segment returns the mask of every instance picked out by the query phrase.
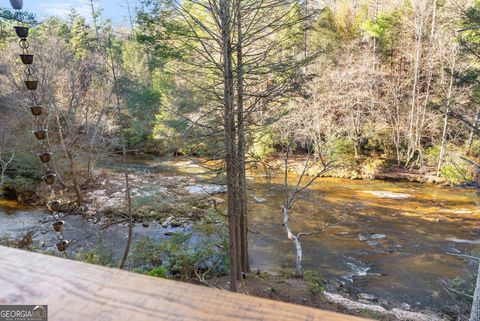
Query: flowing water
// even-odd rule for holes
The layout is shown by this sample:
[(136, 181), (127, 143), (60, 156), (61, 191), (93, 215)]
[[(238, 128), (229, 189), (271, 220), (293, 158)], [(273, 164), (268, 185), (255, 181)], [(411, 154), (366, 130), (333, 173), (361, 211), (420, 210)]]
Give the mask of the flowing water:
[[(406, 303), (413, 308), (439, 308), (450, 300), (442, 287), (442, 280), (464, 275), (466, 263), (462, 259), (445, 253), (457, 253), (469, 251), (480, 243), (480, 217), (476, 203), (476, 189), (446, 188), (433, 185), (401, 182), (351, 180), (330, 178), (322, 178), (317, 180), (294, 206), (291, 213), (291, 227), (294, 232), (317, 232), (326, 222), (330, 226), (319, 234), (302, 237), (305, 268), (319, 271), (329, 280), (353, 293), (368, 293), (397, 304)], [(275, 271), (285, 267), (293, 267), (295, 254), (293, 244), (287, 239), (282, 223), (283, 194), (281, 190), (283, 178), (279, 176), (266, 178), (261, 172), (251, 172), (248, 178), (249, 188), (249, 219), (251, 233), (249, 239), (251, 265), (255, 269)], [(36, 224), (40, 226), (38, 235), (46, 244), (54, 244), (53, 233), (48, 233), (50, 216), (41, 210), (23, 207), (11, 202), (2, 201), (0, 205), (0, 234), (20, 235)], [(67, 232), (82, 246), (87, 247), (103, 239), (116, 247), (117, 256), (123, 250), (126, 234), (126, 227), (119, 225), (102, 230), (75, 214), (68, 217)], [(154, 172), (164, 172), (169, 175), (195, 175), (207, 180), (208, 176), (202, 175), (202, 169), (193, 160), (168, 161), (157, 158), (135, 160), (134, 170)], [(164, 234), (173, 230), (163, 228), (158, 224), (152, 224), (148, 229), (136, 226), (134, 234), (136, 239), (146, 235), (158, 239), (168, 237)], [(297, 178), (291, 174), (292, 182)]]
[[(424, 184), (380, 181), (368, 181), (322, 178), (312, 185), (306, 199), (293, 206), (291, 228), (296, 232), (310, 232), (318, 230), (324, 224), (324, 220), (338, 223), (329, 227), (320, 234), (303, 238), (305, 268), (319, 270), (328, 278), (333, 278), (353, 292), (370, 293), (389, 301), (406, 303), (412, 307), (439, 307), (450, 300), (442, 287), (442, 280), (464, 275), (465, 261), (447, 253), (457, 253), (470, 250), (480, 239), (480, 218), (475, 201), (477, 192), (471, 189), (447, 188)], [(280, 178), (275, 178), (272, 182), (256, 177), (253, 193), (267, 202), (250, 204), (251, 222), (256, 233), (250, 238), (252, 265), (264, 268), (279, 267), (285, 265), (291, 266), (294, 261), (294, 251), (292, 243), (287, 240), (281, 222), (281, 207), (283, 197), (276, 187), (280, 186)]]

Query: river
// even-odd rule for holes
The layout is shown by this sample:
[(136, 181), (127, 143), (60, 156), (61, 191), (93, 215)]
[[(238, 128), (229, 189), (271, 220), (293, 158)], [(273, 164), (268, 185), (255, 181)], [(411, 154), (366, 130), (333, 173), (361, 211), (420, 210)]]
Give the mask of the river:
[[(448, 188), (425, 184), (402, 182), (350, 180), (333, 178), (321, 178), (316, 181), (292, 209), (291, 226), (294, 232), (314, 232), (327, 221), (330, 226), (318, 235), (305, 236), (302, 240), (304, 251), (304, 268), (320, 271), (329, 281), (331, 287), (348, 289), (350, 293), (368, 293), (396, 304), (408, 304), (412, 309), (425, 308), (438, 309), (450, 300), (440, 281), (464, 275), (466, 263), (462, 259), (448, 254), (468, 251), (480, 242), (480, 216), (476, 204), (476, 189)], [(282, 176), (266, 177), (262, 172), (251, 171), (248, 177), (249, 188), (250, 258), (253, 269), (277, 271), (284, 267), (293, 267), (295, 253), (292, 243), (287, 239), (282, 224), (281, 207), (283, 203)], [(50, 231), (49, 214), (40, 209), (21, 206), (13, 202), (0, 200), (0, 235), (8, 233), (12, 237), (17, 237), (37, 226), (35, 240), (50, 245), (55, 243), (55, 236)], [(115, 225), (102, 230), (79, 215), (70, 215), (65, 218), (68, 223), (65, 231), (77, 246), (88, 248), (101, 240), (114, 245), (116, 257), (123, 251), (126, 230), (125, 226)], [(138, 158), (132, 170), (159, 172), (168, 175), (190, 175), (201, 176), (207, 183), (208, 177), (195, 160), (167, 160), (160, 158)], [(159, 224), (152, 223), (147, 229), (137, 224), (134, 232), (135, 240), (145, 235), (160, 240), (167, 237), (170, 232), (179, 232), (184, 228), (164, 228)], [(295, 174), (289, 178), (295, 180)]]

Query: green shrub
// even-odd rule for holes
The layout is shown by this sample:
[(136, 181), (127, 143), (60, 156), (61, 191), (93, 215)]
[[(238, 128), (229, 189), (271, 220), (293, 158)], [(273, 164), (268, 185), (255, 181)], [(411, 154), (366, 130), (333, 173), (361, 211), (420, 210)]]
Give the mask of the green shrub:
[(199, 252), (200, 263), (212, 263), (214, 266), (210, 272), (212, 274), (216, 275), (225, 273), (229, 270), (228, 261), (229, 263), (228, 254), (229, 243), (227, 223), (224, 216), (222, 216), (215, 210), (211, 209), (205, 213), (205, 216), (194, 224), (193, 229), (196, 232), (202, 235), (199, 242), (195, 245), (195, 251)]
[(450, 288), (456, 291), (453, 291), (453, 296), (456, 301), (464, 303), (467, 307), (471, 305), (471, 298), (473, 295), (475, 288), (475, 283), (473, 278), (469, 278), (455, 277), (450, 283)]
[(228, 270), (227, 242), (228, 238), (226, 225), (214, 210), (208, 211), (205, 217), (195, 223), (193, 227), (193, 232), (185, 233), (174, 233), (170, 239), (157, 242), (147, 237), (143, 238), (136, 242), (129, 258), (128, 264), (131, 269), (137, 272), (160, 277), (171, 276), (175, 278), (186, 279), (196, 278), (197, 273), (205, 274), (205, 277), (222, 274)]
[(75, 259), (83, 262), (100, 265), (107, 266), (111, 266), (111, 267), (116, 265), (114, 258), (113, 252), (112, 248), (107, 246), (102, 242), (101, 242), (90, 250), (85, 250), (81, 251), (76, 254)]
[(179, 152), (182, 148), (188, 155), (188, 150), (187, 139), (182, 136), (185, 132), (188, 126), (188, 121), (175, 115), (166, 110), (160, 110), (156, 115), (151, 137), (158, 145), (158, 151), (163, 154), (174, 152)]
[(295, 269), (294, 269), (290, 267), (284, 266), (280, 271), (280, 275), (285, 278), (294, 278), (295, 276)]
[(140, 195), (136, 196), (132, 199), (132, 207), (136, 210), (137, 210), (143, 206), (150, 205), (157, 202), (158, 198), (158, 196), (154, 194), (150, 194), (142, 193)]
[(156, 267), (147, 272), (147, 275), (157, 277), (163, 278), (167, 278), (167, 274), (168, 272), (166, 267), (162, 265), (158, 267)]
[(434, 145), (436, 146), (430, 147), (425, 149), (424, 154), (424, 161), (426, 166), (437, 166), (439, 158), (440, 152), (440, 145)]
[[(471, 182), (474, 179), (475, 175), (474, 169), (472, 165), (462, 159), (465, 152), (463, 146), (457, 146), (450, 143), (446, 145), (446, 150), (443, 164), (440, 170), (440, 175), (447, 181), (455, 185), (467, 183)], [(439, 160), (441, 148), (439, 144), (426, 149), (424, 153), (424, 165), (430, 167), (437, 168)]]
[(125, 132), (128, 148), (133, 148), (144, 147), (148, 144), (155, 121), (151, 115), (153, 115), (157, 112), (161, 102), (161, 93), (156, 89), (131, 84), (127, 84), (122, 88), (125, 92), (126, 102), (126, 110), (128, 114), (126, 118), (126, 132)]
[(9, 234), (3, 234), (5, 235), (0, 235), (0, 246), (14, 247), (15, 245), (15, 241), (11, 239)]
[(355, 151), (353, 141), (347, 138), (341, 137), (333, 140), (327, 143), (328, 149), (331, 150), (331, 154), (332, 160), (336, 162), (340, 165), (351, 165), (355, 158)]
[(374, 179), (377, 174), (385, 167), (385, 160), (377, 158), (369, 158), (364, 161), (364, 162), (361, 169), (362, 177), (368, 179)]
[(394, 147), (391, 143), (389, 128), (386, 126), (381, 127), (377, 124), (370, 123), (365, 125), (364, 129), (363, 129), (365, 133), (369, 133), (362, 145), (362, 150), (367, 153), (371, 155), (382, 155), (386, 157), (395, 155)]
[(167, 259), (165, 265), (168, 269), (171, 275), (183, 279), (188, 279), (196, 276), (196, 272), (205, 273), (206, 277), (222, 274), (228, 272), (228, 238), (226, 222), (213, 210), (206, 213), (205, 217), (195, 223), (193, 227), (195, 234), (195, 238), (193, 238), (193, 233), (175, 233), (170, 240), (161, 243), (162, 252), (166, 254)]
[(45, 255), (56, 256), (54, 257), (59, 257), (63, 258), (64, 257), (64, 253), (59, 251), (55, 249), (43, 249), (38, 252)]
[(252, 154), (254, 158), (259, 159), (265, 159), (273, 155), (276, 151), (275, 144), (276, 146), (276, 139), (274, 133), (269, 130), (268, 131), (260, 132), (254, 135), (254, 143), (252, 144), (250, 153)]
[(469, 150), (469, 155), (473, 157), (480, 157), (480, 140), (478, 139), (473, 139), (471, 146)]
[(440, 170), (440, 173), (442, 177), (449, 182), (455, 185), (471, 182), (474, 178), (474, 174), (471, 168), (464, 163), (445, 163)]
[(314, 294), (318, 294), (323, 292), (325, 288), (324, 287), (325, 283), (323, 278), (321, 274), (319, 272), (311, 270), (305, 270), (304, 273), (304, 279), (310, 283), (310, 292)]
[(9, 166), (9, 171), (13, 174), (10, 176), (15, 178), (19, 176), (27, 178), (34, 180), (40, 180), (44, 173), (43, 168), (39, 159), (35, 153), (30, 153), (26, 154), (18, 153), (15, 157), (11, 164)]
[(7, 176), (4, 181), (0, 192), (14, 196), (21, 200), (25, 200), (34, 196), (36, 187), (41, 178), (44, 174), (44, 170), (38, 157), (33, 153), (29, 154), (18, 153), (13, 160), (7, 169)]
[(23, 199), (27, 199), (33, 196), (35, 192), (36, 187), (39, 182), (31, 178), (20, 176), (13, 178), (6, 178), (3, 183), (1, 187), (2, 192), (5, 193), (15, 195), (19, 200)]
[[(464, 318), (460, 317), (461, 316), (465, 317), (465, 321), (467, 319), (471, 309), (473, 294), (474, 294), (477, 276), (478, 266), (478, 260), (465, 259), (468, 263), (466, 271), (467, 271), (466, 276), (456, 277), (448, 281), (444, 282), (445, 287), (455, 302), (454, 306), (450, 307), (453, 313), (457, 315), (459, 320)], [(474, 257), (480, 257), (480, 248), (477, 248), (471, 251), (470, 255)]]
[(378, 320), (382, 320), (384, 319), (384, 315), (380, 312), (372, 310), (366, 309), (362, 309), (361, 312), (363, 316), (371, 319)]
[(189, 233), (174, 233), (171, 239), (161, 243), (160, 248), (166, 255), (168, 259), (165, 264), (171, 274), (182, 279), (189, 279), (194, 276), (195, 266), (197, 261), (195, 251), (188, 245), (193, 234)]
[(129, 266), (137, 268), (150, 268), (158, 266), (162, 264), (161, 256), (162, 252), (160, 247), (158, 243), (148, 237), (144, 237), (136, 242), (129, 257)]

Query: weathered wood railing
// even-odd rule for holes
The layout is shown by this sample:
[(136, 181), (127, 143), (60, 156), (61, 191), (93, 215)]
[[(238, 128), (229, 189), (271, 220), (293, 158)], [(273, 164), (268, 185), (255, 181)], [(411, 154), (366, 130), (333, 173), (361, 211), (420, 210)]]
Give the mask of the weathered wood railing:
[(363, 319), (301, 306), (247, 296), (190, 284), (155, 278), (111, 268), (107, 268), (0, 246), (0, 304), (48, 304), (49, 320), (58, 321), (130, 320), (135, 321), (164, 320), (249, 320), (293, 321), (308, 320), (341, 321), (359, 321)]

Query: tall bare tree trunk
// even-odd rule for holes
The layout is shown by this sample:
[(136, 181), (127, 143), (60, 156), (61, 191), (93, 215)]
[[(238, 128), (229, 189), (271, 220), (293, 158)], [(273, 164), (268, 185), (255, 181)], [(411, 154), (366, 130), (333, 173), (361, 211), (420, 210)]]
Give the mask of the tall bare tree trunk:
[[(122, 154), (125, 165), (124, 173), (125, 183), (125, 194), (128, 210), (128, 219), (129, 223), (128, 230), (127, 243), (119, 265), (119, 269), (123, 269), (126, 263), (130, 250), (133, 233), (133, 217), (131, 197), (130, 184), (127, 163), (128, 165), (128, 158), (126, 144), (124, 118), (123, 120), (120, 98), (120, 93), (118, 85), (117, 73), (115, 67), (114, 53), (110, 52), (107, 58), (102, 50), (101, 51), (95, 8), (92, 0), (90, 0), (90, 4), (95, 33), (95, 38), (99, 52), (104, 60), (106, 65), (110, 67), (112, 73), (115, 97), (116, 99), (116, 109), (118, 117), (118, 121), (120, 125), (121, 135), (120, 134), (122, 149)], [(109, 50), (111, 48), (111, 36), (109, 36), (108, 41)]]
[(444, 118), (444, 124), (442, 134), (442, 138), (440, 150), (438, 163), (437, 167), (437, 171), (436, 173), (437, 177), (440, 176), (441, 169), (443, 165), (446, 151), (446, 144), (447, 138), (448, 124), (450, 109), (449, 105), (447, 107)]
[[(374, 0), (374, 8), (373, 19), (375, 23), (376, 25), (378, 21), (379, 1), (379, 0)], [(377, 37), (373, 37), (373, 53), (377, 52), (376, 51), (377, 45)]]
[(447, 93), (446, 106), (446, 110), (444, 118), (444, 124), (442, 134), (442, 138), (439, 157), (437, 168), (437, 176), (440, 176), (440, 172), (444, 162), (446, 150), (447, 137), (448, 131), (448, 123), (450, 114), (451, 100), (453, 88), (454, 72), (455, 68), (456, 50), (454, 47), (452, 50), (452, 55), (451, 72), (448, 90)]
[[(303, 24), (303, 58), (306, 59), (308, 54), (308, 19), (305, 19), (304, 23)], [(305, 17), (307, 17), (309, 13), (308, 12), (309, 1), (305, 0), (304, 3), (303, 13)], [(302, 68), (303, 73), (306, 74), (308, 65), (306, 63)]]
[(239, 188), (238, 199), (240, 222), (239, 226), (240, 234), (239, 240), (240, 244), (240, 265), (242, 273), (246, 273), (250, 271), (248, 252), (248, 219), (247, 215), (248, 211), (247, 206), (247, 188), (246, 179), (245, 156), (245, 133), (244, 110), (244, 97), (243, 50), (243, 41), (241, 7), (241, 0), (238, 0), (236, 21), (237, 25), (237, 67), (236, 71), (237, 81), (237, 104), (238, 148), (237, 154), (238, 164), (238, 184)]
[(231, 0), (220, 0), (221, 39), (222, 45), (224, 93), (224, 128), (225, 157), (227, 181), (228, 216), (229, 234), (230, 272), (230, 291), (237, 291), (238, 263), (237, 250), (238, 220), (236, 204), (236, 198), (238, 193), (236, 163), (237, 165), (235, 142), (235, 121), (234, 104), (233, 81), (232, 58), (231, 33), (231, 17), (230, 13), (231, 7)]
[(106, 106), (103, 106), (98, 116), (90, 141), (88, 150), (87, 169), (87, 182), (90, 182), (92, 178), (93, 167), (92, 160), (92, 156), (94, 149), (98, 132), (101, 122), (106, 110)]
[(433, 38), (435, 34), (436, 26), (437, 6), (437, 0), (434, 0), (433, 4), (432, 19), (431, 28), (430, 39), (434, 39)]
[(67, 151), (67, 155), (69, 166), (72, 176), (72, 180), (76, 197), (76, 202), (79, 207), (82, 203), (82, 198), (81, 191), (79, 185), (75, 168), (75, 165), (73, 157), (71, 151)]
[(470, 153), (473, 142), (473, 140), (475, 133), (476, 129), (477, 129), (480, 122), (480, 108), (478, 108), (477, 111), (475, 119), (473, 124), (473, 128), (471, 128), (471, 129), (467, 143), (467, 155), (471, 154)]
[(130, 184), (128, 170), (128, 159), (126, 146), (125, 131), (125, 126), (121, 112), (120, 97), (114, 59), (113, 58), (113, 52), (110, 56), (111, 60), (111, 65), (114, 84), (115, 93), (116, 99), (116, 107), (122, 133), (121, 134), (122, 154), (125, 165), (124, 171), (125, 185), (126, 190), (125, 195), (127, 203), (128, 211), (128, 219), (129, 223), (128, 230), (127, 243), (119, 267), (123, 269), (127, 260), (131, 245), (132, 238), (133, 234), (133, 218), (131, 197)]
[(415, 44), (415, 52), (413, 78), (411, 96), (411, 104), (408, 134), (408, 140), (406, 164), (407, 165), (411, 162), (418, 149), (418, 141), (417, 137), (419, 133), (419, 111), (418, 104), (419, 84), (421, 60), (423, 45), (423, 32), (425, 20), (423, 15), (425, 7), (413, 7), (415, 24), (414, 29), (416, 41)]
[(476, 285), (474, 293), (470, 316), (469, 321), (480, 321), (480, 261), (479, 263), (477, 275)]
[(81, 205), (83, 201), (78, 181), (77, 176), (77, 172), (76, 172), (74, 160), (71, 151), (67, 149), (64, 138), (62, 128), (58, 114), (57, 113), (56, 118), (61, 144), (68, 162), (69, 167), (72, 178), (73, 185), (76, 196), (76, 202), (79, 207)]
[(416, 45), (416, 50), (414, 66), (414, 70), (412, 90), (411, 106), (409, 123), (408, 138), (408, 146), (406, 166), (410, 162), (414, 155), (416, 148), (415, 126), (417, 114), (417, 90), (419, 74), (419, 70), (421, 50), (421, 38)]

